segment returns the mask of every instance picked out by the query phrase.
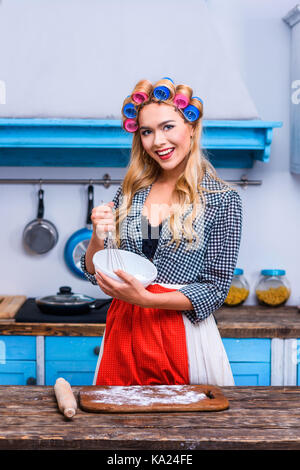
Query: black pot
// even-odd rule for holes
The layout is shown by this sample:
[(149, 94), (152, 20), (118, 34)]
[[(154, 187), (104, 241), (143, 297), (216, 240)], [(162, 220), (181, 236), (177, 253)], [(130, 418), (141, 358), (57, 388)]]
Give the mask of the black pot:
[[(88, 313), (93, 309), (97, 308), (97, 299), (88, 296), (83, 294), (73, 293), (70, 287), (64, 286), (59, 288), (59, 292), (55, 295), (52, 295), (44, 297), (37, 297), (35, 301), (40, 310), (45, 313), (49, 314), (66, 315), (70, 315)], [(103, 304), (103, 299), (100, 303)], [(110, 302), (111, 298), (107, 301)]]

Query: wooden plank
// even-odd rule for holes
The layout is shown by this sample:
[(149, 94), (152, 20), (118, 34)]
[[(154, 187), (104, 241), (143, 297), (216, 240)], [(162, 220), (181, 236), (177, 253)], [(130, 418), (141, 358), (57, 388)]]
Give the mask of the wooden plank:
[[(227, 307), (223, 307), (214, 313), (221, 336), (227, 338), (300, 338), (300, 314), (297, 306), (286, 306), (275, 308), (264, 307), (263, 306), (246, 306), (231, 308)], [(76, 324), (60, 323), (18, 323), (13, 320), (3, 319), (0, 322), (0, 334), (5, 335), (17, 335), (66, 336), (103, 336), (105, 328), (105, 324), (90, 324), (80, 323)]]
[[(168, 427), (179, 428), (200, 429), (223, 429), (225, 433), (233, 427), (237, 429), (246, 427), (254, 429), (287, 429), (291, 428), (300, 430), (300, 415), (299, 408), (295, 414), (290, 411), (292, 410), (279, 411), (275, 414), (265, 410), (249, 409), (246, 415), (242, 415), (240, 410), (231, 410), (228, 413), (224, 412), (217, 413), (217, 420), (216, 413), (207, 412), (161, 413), (140, 413), (136, 414), (116, 413), (105, 413), (101, 414), (93, 413), (89, 413), (79, 410), (73, 418), (73, 424), (80, 428), (84, 434), (86, 428), (95, 428), (95, 431), (101, 432), (101, 428), (106, 428), (110, 427), (112, 431), (117, 427), (141, 429), (146, 428), (162, 428), (167, 429)], [(0, 409), (1, 415), (0, 433), (13, 428), (10, 426), (22, 425), (18, 432), (22, 433), (26, 431), (30, 432), (31, 428), (46, 427), (49, 433), (50, 427), (63, 428), (66, 424), (66, 419), (60, 414), (56, 408), (43, 408), (39, 407), (35, 413), (31, 410), (11, 409)]]
[(283, 373), (284, 359), (284, 340), (279, 338), (273, 338), (271, 342), (271, 385), (276, 386), (284, 385)]
[(26, 296), (22, 295), (8, 296), (0, 295), (0, 317), (1, 319), (8, 318), (13, 318), (17, 312), (23, 304), (27, 298)]
[(193, 429), (193, 433), (187, 428), (181, 429), (169, 427), (165, 429), (157, 428), (131, 429), (119, 427), (112, 431), (111, 428), (101, 428), (100, 432), (92, 428), (86, 427), (83, 432), (79, 427), (75, 428), (73, 423), (65, 423), (65, 427), (48, 429), (44, 427), (33, 428), (28, 432), (18, 433), (15, 427), (0, 434), (0, 450), (25, 450), (34, 449), (69, 450), (73, 449), (88, 450), (184, 450), (264, 450), (299, 450), (299, 429), (274, 429), (266, 431), (265, 429), (249, 429), (245, 427), (238, 429), (228, 428), (225, 433), (223, 429), (205, 429), (197, 430)]
[(155, 412), (198, 411), (220, 411), (228, 408), (229, 404), (227, 399), (219, 387), (208, 385), (176, 385), (171, 386), (167, 385), (153, 386), (149, 385), (147, 386), (94, 386), (84, 387), (79, 393), (79, 401), (80, 405), (83, 410), (92, 412), (125, 413)]
[(299, 337), (300, 331), (300, 318), (298, 306), (284, 306), (276, 308), (257, 306), (242, 306), (237, 308), (222, 307), (214, 314), (222, 337), (235, 337), (248, 338), (253, 337), (260, 338), (267, 337), (271, 338), (275, 337), (284, 338), (295, 338)]
[(44, 345), (45, 341), (45, 337), (40, 335), (36, 337), (36, 375), (37, 385), (44, 385), (45, 381), (45, 349)]
[(283, 384), (285, 385), (292, 386), (297, 384), (297, 339), (284, 339), (284, 367), (283, 371), (284, 379)]
[[(300, 387), (222, 387), (222, 391), (229, 401), (230, 409), (217, 412), (209, 412), (113, 414), (87, 413), (79, 409), (73, 420), (67, 420), (58, 410), (53, 387), (29, 386), (0, 386), (0, 449), (94, 449), (119, 450), (146, 449), (150, 450), (195, 449), (300, 449)], [(79, 393), (84, 387), (72, 387), (77, 398)]]
[(105, 324), (91, 324), (77, 323), (79, 324), (71, 323), (25, 323), (5, 320), (7, 321), (0, 321), (0, 335), (23, 335), (46, 336), (103, 336), (105, 329)]
[(257, 363), (258, 362), (270, 362), (271, 344), (271, 339), (261, 338), (246, 338), (240, 339), (230, 338), (224, 338), (223, 342), (228, 358), (230, 362), (249, 362), (249, 361)]

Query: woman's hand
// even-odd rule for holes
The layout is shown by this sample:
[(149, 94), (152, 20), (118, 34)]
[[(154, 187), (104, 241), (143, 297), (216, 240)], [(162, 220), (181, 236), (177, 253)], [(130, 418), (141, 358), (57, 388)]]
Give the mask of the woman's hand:
[(119, 269), (113, 272), (124, 281), (123, 283), (114, 280), (100, 271), (101, 270), (96, 270), (96, 279), (98, 284), (101, 289), (105, 294), (117, 299), (122, 300), (135, 305), (143, 307), (146, 307), (150, 305), (150, 299), (153, 294), (145, 289), (142, 283), (133, 276), (129, 274), (124, 271)]
[(108, 231), (115, 232), (115, 218), (112, 209), (114, 204), (112, 201), (106, 204), (94, 207), (91, 214), (91, 218), (93, 226), (93, 232), (99, 239), (103, 240), (106, 238)]

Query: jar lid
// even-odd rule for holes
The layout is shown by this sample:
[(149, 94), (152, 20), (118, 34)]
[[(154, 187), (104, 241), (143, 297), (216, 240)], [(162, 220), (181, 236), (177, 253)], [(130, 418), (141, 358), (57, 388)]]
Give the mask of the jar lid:
[(242, 275), (244, 273), (243, 269), (237, 268), (235, 268), (234, 271), (234, 275)]
[(277, 269), (268, 269), (266, 270), (261, 270), (261, 274), (265, 276), (281, 276), (286, 274), (286, 272), (285, 270)]

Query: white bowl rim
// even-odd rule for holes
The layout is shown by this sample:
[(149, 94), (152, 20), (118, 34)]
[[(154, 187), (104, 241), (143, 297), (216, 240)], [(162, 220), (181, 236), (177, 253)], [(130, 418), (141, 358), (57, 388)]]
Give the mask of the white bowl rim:
[[(156, 267), (153, 262), (152, 262), (147, 258), (145, 256), (145, 258), (136, 253), (126, 250), (121, 250), (121, 249), (117, 251), (120, 251), (124, 253), (129, 254), (129, 256), (133, 255), (133, 257), (137, 257), (142, 258), (146, 265), (147, 263), (150, 268), (151, 268), (152, 272), (150, 277), (145, 277), (144, 281), (139, 281), (143, 283), (145, 282), (149, 283), (153, 282), (156, 278), (158, 273)], [(105, 274), (120, 282), (120, 278), (114, 273), (104, 268), (101, 268)], [(102, 253), (103, 252), (107, 250), (103, 249), (98, 251), (94, 253), (92, 260), (96, 270), (96, 268), (94, 260), (98, 254)]]

